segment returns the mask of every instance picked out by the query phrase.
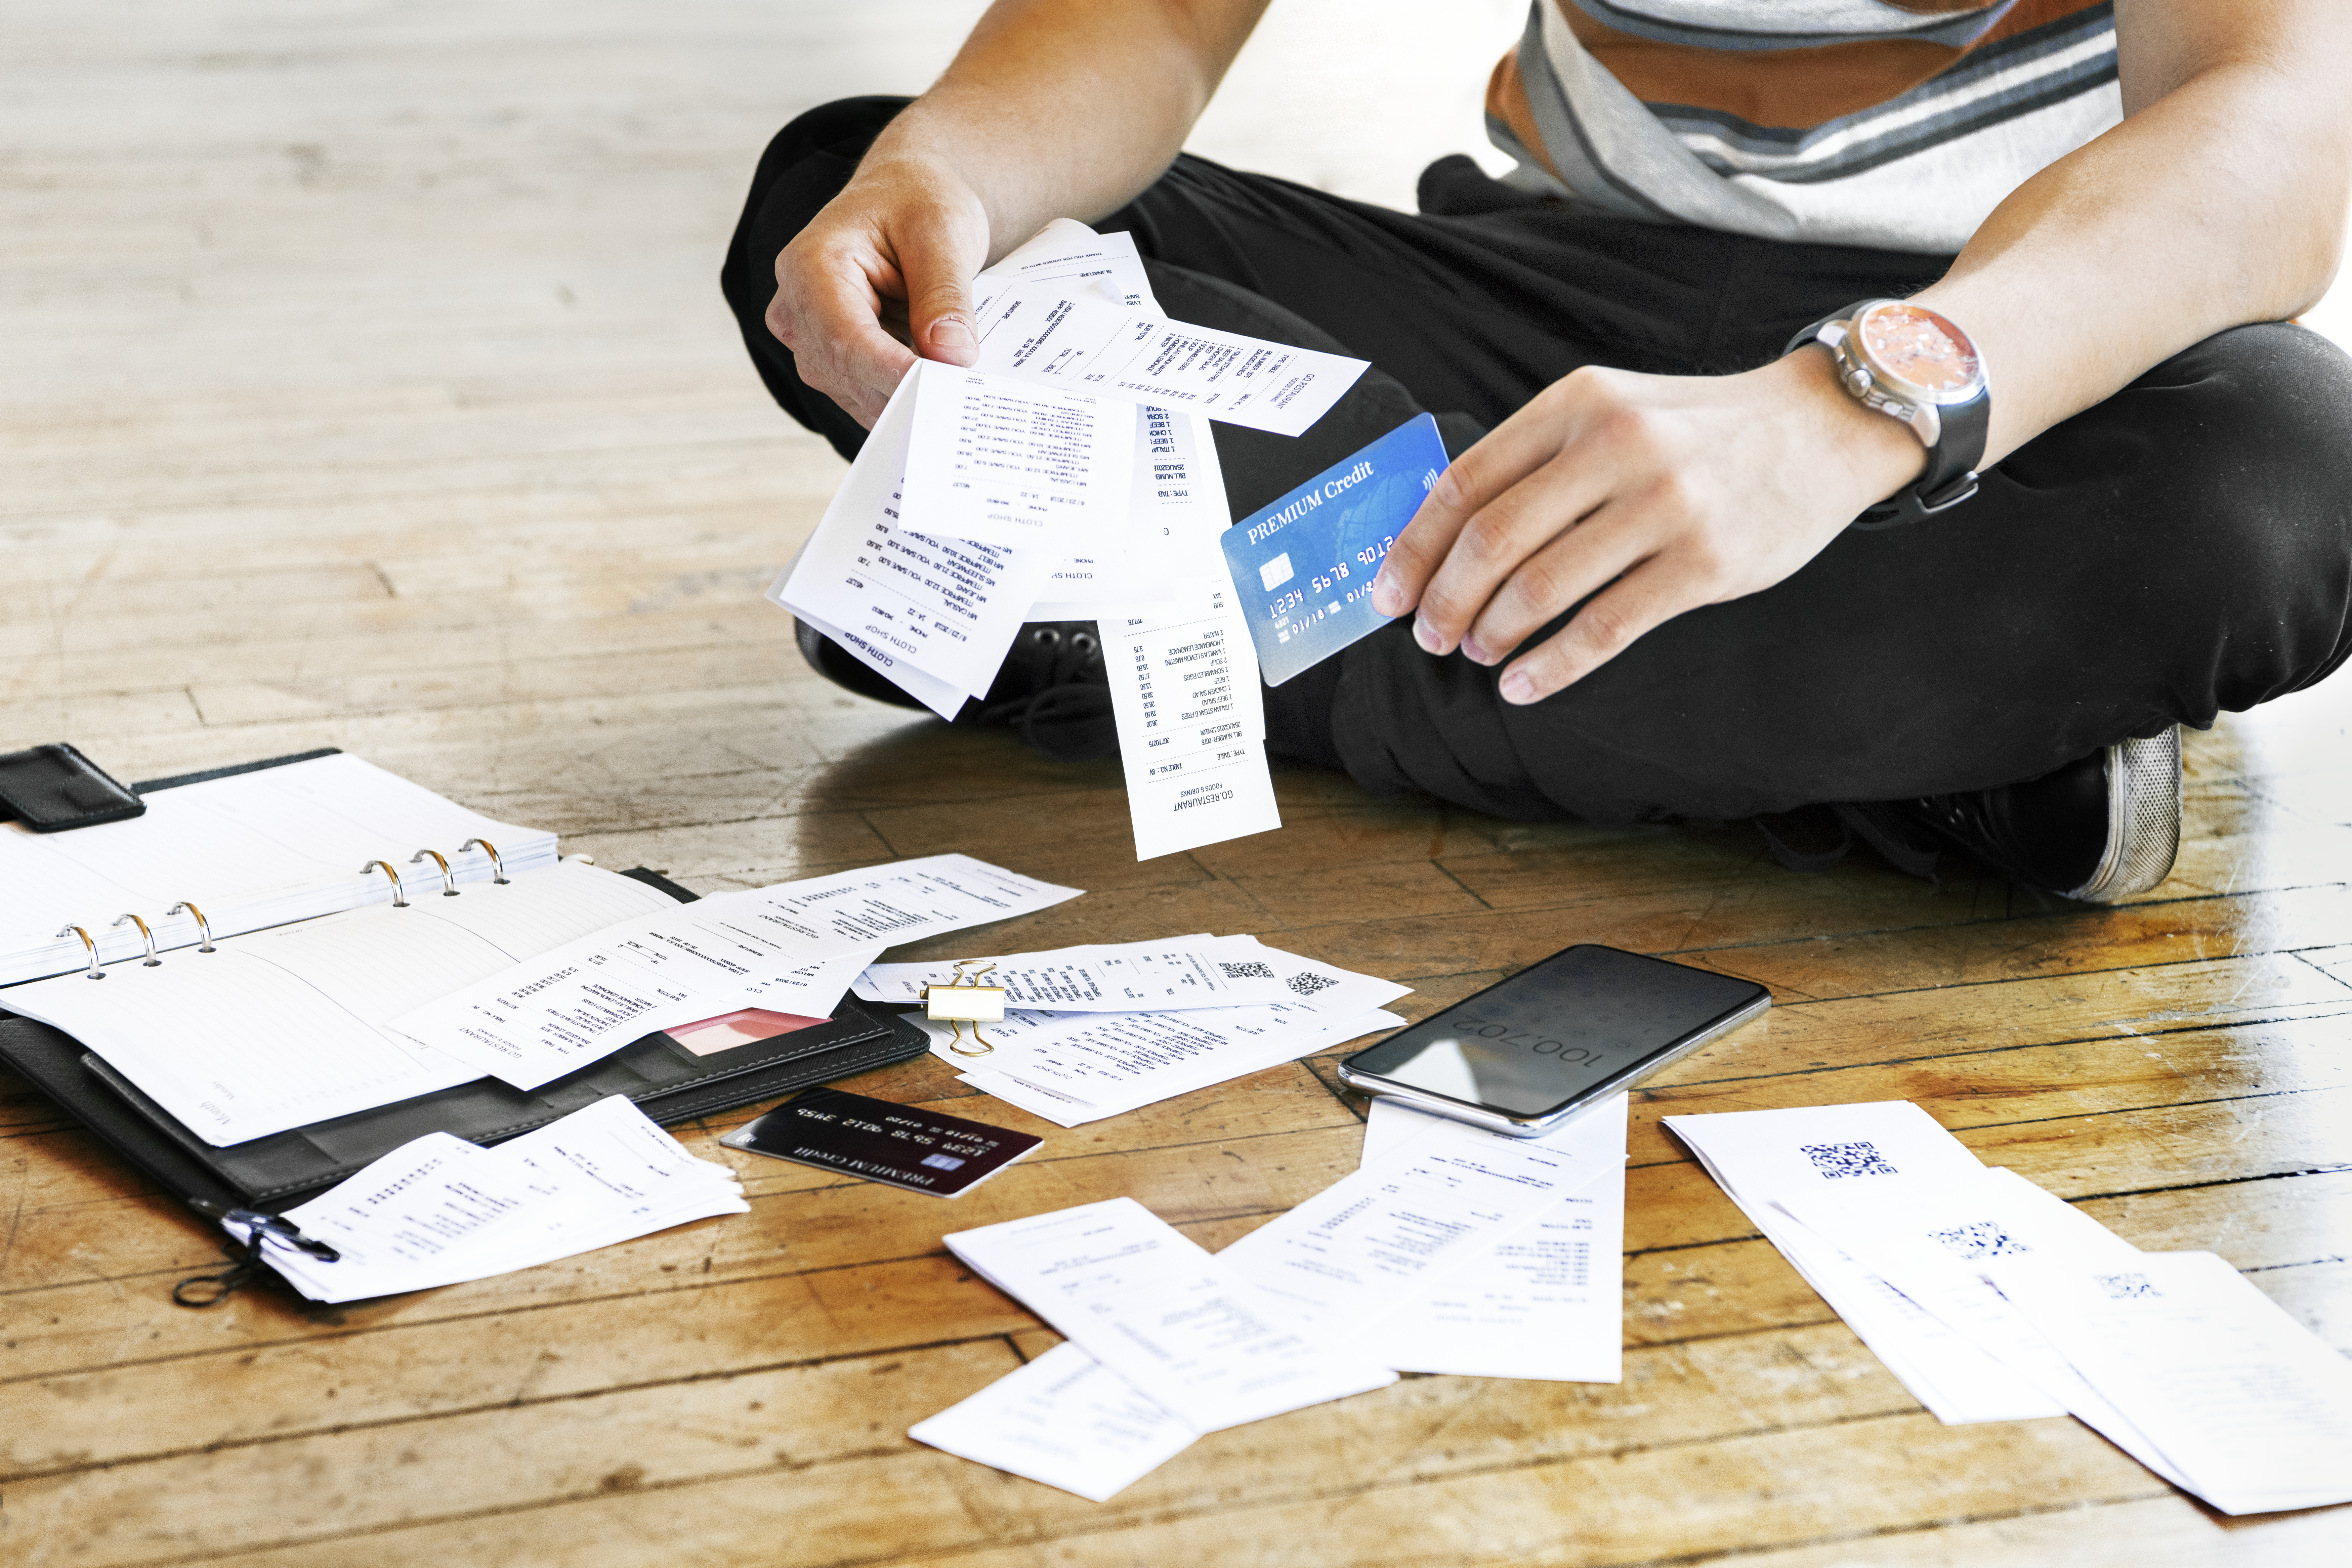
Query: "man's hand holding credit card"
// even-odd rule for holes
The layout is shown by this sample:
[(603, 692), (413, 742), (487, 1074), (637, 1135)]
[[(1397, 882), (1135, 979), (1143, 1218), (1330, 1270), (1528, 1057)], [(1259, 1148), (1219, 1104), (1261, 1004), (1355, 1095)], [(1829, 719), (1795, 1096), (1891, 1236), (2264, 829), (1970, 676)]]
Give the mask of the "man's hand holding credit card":
[(1220, 541), (1266, 685), (1279, 685), (1390, 623), (1373, 605), (1370, 590), (1382, 560), (1449, 462), (1433, 417), (1424, 413), (1223, 531)]

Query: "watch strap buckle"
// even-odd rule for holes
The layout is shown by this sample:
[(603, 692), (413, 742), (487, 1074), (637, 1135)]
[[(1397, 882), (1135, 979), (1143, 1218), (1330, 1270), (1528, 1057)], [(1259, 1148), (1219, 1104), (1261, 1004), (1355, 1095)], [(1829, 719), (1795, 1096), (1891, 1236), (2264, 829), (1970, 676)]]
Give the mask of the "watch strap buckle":
[(1850, 526), (1857, 531), (1874, 531), (1906, 525), (1948, 511), (1974, 496), (1979, 488), (1979, 474), (1967, 469), (1931, 491), (1916, 484), (1864, 510)]

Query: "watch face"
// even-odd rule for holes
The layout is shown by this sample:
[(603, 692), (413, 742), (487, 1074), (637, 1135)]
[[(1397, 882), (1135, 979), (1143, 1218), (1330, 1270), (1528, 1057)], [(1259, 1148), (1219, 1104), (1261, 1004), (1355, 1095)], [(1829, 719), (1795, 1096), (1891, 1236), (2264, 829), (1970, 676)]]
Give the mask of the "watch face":
[(1885, 301), (1867, 308), (1853, 323), (1853, 335), (1870, 363), (1884, 377), (1915, 389), (1925, 399), (1943, 405), (1966, 401), (1984, 384), (1981, 366), (1970, 342), (1958, 327), (1933, 310), (1903, 301)]

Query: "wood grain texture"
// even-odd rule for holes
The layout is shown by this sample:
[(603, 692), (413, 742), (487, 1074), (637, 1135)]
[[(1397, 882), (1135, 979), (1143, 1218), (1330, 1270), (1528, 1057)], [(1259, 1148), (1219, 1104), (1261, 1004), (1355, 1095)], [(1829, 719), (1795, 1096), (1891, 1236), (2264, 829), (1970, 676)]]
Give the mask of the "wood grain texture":
[[(1620, 1386), (1432, 1377), (1213, 1436), (1102, 1506), (912, 1445), (904, 1429), (1055, 1343), (1055, 1334), (945, 1254), (940, 1232), (1126, 1193), (1221, 1247), (1355, 1167), (1361, 1123), (1324, 1055), (1074, 1131), (976, 1096), (930, 1058), (849, 1086), (1041, 1133), (1041, 1151), (953, 1205), (738, 1153), (714, 1141), (749, 1110), (677, 1129), (745, 1177), (751, 1211), (474, 1285), (325, 1310), (264, 1289), (201, 1314), (170, 1307), (168, 1287), (215, 1252), (208, 1232), (24, 1083), (0, 1072), (0, 1564), (1659, 1564), (2329, 1568), (2352, 1557), (2352, 1509), (2230, 1521), (2179, 1496), (2071, 1420), (1945, 1428), (1926, 1415), (1661, 1128), (1672, 1113), (1902, 1098), (2144, 1247), (2214, 1249), (2339, 1348), (2352, 1335), (2352, 689), (2324, 688), (2189, 737), (2189, 834), (2174, 877), (2126, 908), (2078, 909), (1948, 861), (1931, 885), (1858, 857), (1818, 877), (1782, 871), (1744, 826), (1514, 824), (1286, 770), (1281, 832), (1138, 865), (1114, 763), (1069, 766), (846, 696), (809, 675), (761, 589), (819, 516), (843, 466), (765, 400), (715, 291), (717, 259), (758, 147), (792, 114), (837, 92), (917, 90), (949, 53), (979, 0), (650, 7), (610, 0), (201, 0), (125, 14), (38, 0), (14, 8), (0, 91), (0, 748), (69, 738), (131, 779), (335, 744), (612, 864), (649, 864), (704, 891), (954, 849), (1090, 890), (990, 935), (992, 947), (1232, 931), (1410, 982), (1417, 1017), (1572, 941), (1604, 941), (1764, 981), (1780, 1003), (1767, 1022), (1676, 1065), (1634, 1105)], [(1521, 26), (1514, 0), (1464, 0), (1439, 29), (1409, 0), (1285, 0), (1238, 67), (1197, 146), (1370, 199), (1405, 200), (1419, 163), (1472, 143), (1484, 66)]]

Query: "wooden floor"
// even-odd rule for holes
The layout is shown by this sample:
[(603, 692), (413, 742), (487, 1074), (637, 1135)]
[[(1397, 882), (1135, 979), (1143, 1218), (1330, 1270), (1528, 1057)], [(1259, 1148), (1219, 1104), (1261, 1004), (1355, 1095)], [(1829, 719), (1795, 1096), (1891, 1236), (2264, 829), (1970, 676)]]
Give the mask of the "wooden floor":
[[(1673, 953), (1771, 984), (1771, 1020), (1683, 1063), (1634, 1107), (1622, 1387), (1432, 1377), (1214, 1436), (1100, 1507), (909, 1444), (903, 1431), (1051, 1343), (1051, 1334), (943, 1254), (940, 1232), (1127, 1193), (1216, 1247), (1354, 1167), (1360, 1113), (1318, 1058), (1072, 1132), (1034, 1123), (927, 1061), (850, 1086), (1044, 1132), (1038, 1155), (952, 1205), (718, 1149), (728, 1118), (679, 1129), (693, 1149), (741, 1169), (752, 1212), (480, 1284), (334, 1310), (254, 1291), (209, 1314), (172, 1308), (169, 1284), (214, 1255), (205, 1230), (13, 1079), (0, 1089), (0, 1563), (324, 1564), (1636, 1564), (1738, 1557), (1760, 1568), (1949, 1564), (2315, 1565), (2352, 1562), (2352, 1509), (2229, 1521), (2186, 1500), (2071, 1420), (1947, 1428), (1927, 1416), (1657, 1126), (1663, 1113), (1902, 1098), (2145, 1247), (2213, 1248), (2340, 1348), (2352, 1339), (2352, 694), (2345, 681), (2191, 738), (2187, 842), (2174, 879), (2127, 909), (2069, 909), (1955, 866), (1933, 887), (1860, 859), (1814, 878), (1779, 870), (1747, 830), (1515, 826), (1423, 803), (1374, 803), (1335, 775), (1284, 773), (1281, 833), (1137, 865), (1112, 765), (1064, 767), (842, 696), (804, 673), (761, 588), (814, 521), (842, 468), (763, 400), (714, 291), (718, 251), (761, 138), (824, 96), (919, 88), (975, 7), (953, 4), (248, 3), (100, 7), (26, 0), (0, 70), (0, 748), (68, 738), (128, 778), (336, 744), (614, 865), (649, 864), (704, 890), (949, 849), (1090, 889), (989, 940), (1000, 947), (1233, 931), (1413, 984), (1415, 1016), (1576, 940)], [(1398, 200), (1415, 161), (1475, 137), (1475, 78), (1517, 28), (1516, 7), (1297, 3), (1282, 5), (1201, 142), (1220, 155)], [(1371, 125), (1350, 103), (1358, 65), (1406, 107)]]

